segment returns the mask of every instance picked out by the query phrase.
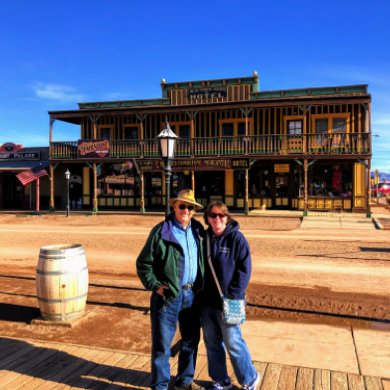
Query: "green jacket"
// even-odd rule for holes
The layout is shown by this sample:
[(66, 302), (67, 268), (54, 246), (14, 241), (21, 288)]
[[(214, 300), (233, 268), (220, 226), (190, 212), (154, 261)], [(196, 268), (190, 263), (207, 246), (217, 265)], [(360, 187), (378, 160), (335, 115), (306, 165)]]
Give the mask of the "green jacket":
[[(171, 213), (165, 220), (157, 225), (152, 229), (144, 246), (136, 261), (137, 274), (146, 289), (152, 291), (157, 291), (162, 284), (167, 286), (169, 289), (164, 290), (164, 303), (168, 304), (174, 301), (179, 294), (181, 288), (179, 278), (180, 263), (184, 258), (184, 253), (179, 243), (174, 236), (172, 229), (173, 225), (173, 216)], [(193, 292), (196, 293), (203, 288), (204, 272), (203, 243), (204, 229), (201, 223), (192, 218), (191, 224), (198, 247), (198, 270), (197, 277), (193, 286)]]

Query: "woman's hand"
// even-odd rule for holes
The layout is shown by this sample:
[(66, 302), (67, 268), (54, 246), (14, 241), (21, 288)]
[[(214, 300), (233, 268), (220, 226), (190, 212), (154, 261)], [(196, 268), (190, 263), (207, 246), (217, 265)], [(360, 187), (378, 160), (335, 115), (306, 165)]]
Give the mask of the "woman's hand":
[(168, 289), (170, 288), (164, 285), (161, 285), (159, 289), (155, 292), (158, 292), (156, 293), (162, 296), (164, 295), (164, 289)]

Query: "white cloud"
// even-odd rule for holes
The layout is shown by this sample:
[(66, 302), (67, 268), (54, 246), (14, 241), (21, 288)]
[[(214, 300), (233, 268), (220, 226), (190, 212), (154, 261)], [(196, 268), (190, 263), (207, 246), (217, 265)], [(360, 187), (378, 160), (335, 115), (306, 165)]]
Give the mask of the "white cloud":
[(35, 92), (37, 97), (41, 99), (45, 99), (54, 100), (62, 102), (81, 102), (86, 100), (86, 95), (77, 93), (74, 87), (57, 84), (48, 84), (37, 82), (32, 87)]

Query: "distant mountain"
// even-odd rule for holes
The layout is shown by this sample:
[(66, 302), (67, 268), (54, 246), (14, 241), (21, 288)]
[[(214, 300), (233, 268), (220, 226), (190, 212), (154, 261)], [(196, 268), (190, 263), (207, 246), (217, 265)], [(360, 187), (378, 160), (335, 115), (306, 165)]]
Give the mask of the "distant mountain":
[[(379, 172), (379, 181), (382, 183), (384, 178), (386, 182), (389, 182), (390, 180), (390, 173), (387, 173)], [(375, 176), (375, 171), (372, 171), (371, 174), (371, 178), (374, 178)]]

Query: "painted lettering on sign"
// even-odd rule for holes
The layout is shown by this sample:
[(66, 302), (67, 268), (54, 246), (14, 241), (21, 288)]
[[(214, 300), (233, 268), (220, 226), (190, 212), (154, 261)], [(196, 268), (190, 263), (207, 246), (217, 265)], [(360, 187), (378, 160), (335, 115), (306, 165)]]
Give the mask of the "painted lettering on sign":
[(274, 167), (274, 172), (277, 173), (288, 173), (289, 171), (289, 164), (275, 164)]
[(40, 152), (33, 152), (27, 153), (23, 152), (19, 152), (17, 153), (0, 153), (0, 159), (13, 160), (40, 160)]
[(206, 87), (202, 88), (192, 88), (188, 89), (187, 98), (189, 100), (211, 99), (214, 98), (223, 98), (227, 97), (227, 87)]
[(232, 164), (233, 168), (249, 168), (249, 159), (234, 159), (236, 160), (232, 160)]
[[(181, 171), (179, 172), (188, 171), (198, 171), (215, 170), (238, 169), (250, 169), (250, 160), (247, 158), (242, 158), (240, 159), (207, 159), (177, 160), (173, 160), (171, 164), (172, 171)], [(137, 160), (137, 165), (140, 172), (153, 171), (162, 171), (164, 168), (164, 162), (160, 160)]]
[(78, 140), (78, 158), (84, 158), (99, 157), (101, 158), (106, 157), (110, 157), (110, 140), (104, 139), (100, 139), (96, 140)]

